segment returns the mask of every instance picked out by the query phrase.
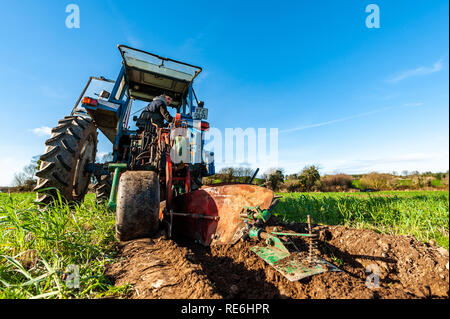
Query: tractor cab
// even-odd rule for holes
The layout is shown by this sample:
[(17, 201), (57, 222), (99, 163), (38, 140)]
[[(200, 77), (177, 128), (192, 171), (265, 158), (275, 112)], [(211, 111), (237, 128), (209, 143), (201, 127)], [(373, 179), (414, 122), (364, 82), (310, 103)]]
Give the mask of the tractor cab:
[(150, 102), (156, 97), (165, 93), (169, 93), (174, 97), (171, 106), (176, 108), (182, 119), (189, 122), (192, 127), (192, 120), (207, 120), (208, 112), (202, 101), (198, 101), (193, 88), (193, 80), (203, 71), (200, 67), (160, 56), (124, 45), (119, 45), (118, 48), (123, 60), (122, 67), (116, 81), (109, 80), (103, 77), (91, 77), (76, 103), (71, 114), (86, 114), (93, 119), (98, 127), (113, 144), (117, 143), (124, 131), (128, 129), (129, 119), (133, 102), (138, 101)]
[[(92, 119), (97, 128), (108, 138), (113, 145), (113, 162), (129, 162), (135, 139), (140, 136), (143, 130), (136, 121), (136, 129), (130, 119), (137, 121), (139, 116), (132, 116), (142, 111), (146, 103), (151, 102), (154, 98), (167, 93), (173, 97), (171, 106), (176, 108), (175, 122), (172, 127), (181, 127), (185, 130), (177, 130), (177, 134), (183, 134), (182, 138), (170, 135), (170, 145), (185, 155), (179, 161), (199, 169), (197, 175), (214, 174), (213, 153), (204, 151), (204, 139), (205, 133), (209, 128), (209, 123), (205, 121), (208, 116), (208, 110), (203, 107), (204, 103), (198, 100), (193, 88), (193, 81), (202, 71), (201, 67), (196, 66), (123, 45), (118, 45), (122, 60), (122, 66), (116, 80), (112, 81), (103, 77), (91, 77), (76, 103), (71, 115), (78, 116), (86, 116)], [(146, 127), (152, 129), (152, 125), (147, 122)]]

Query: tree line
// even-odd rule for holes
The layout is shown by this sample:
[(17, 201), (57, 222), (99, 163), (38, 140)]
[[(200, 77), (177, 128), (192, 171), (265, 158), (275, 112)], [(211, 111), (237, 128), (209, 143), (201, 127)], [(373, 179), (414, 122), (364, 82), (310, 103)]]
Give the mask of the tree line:
[[(448, 189), (449, 183), (449, 171), (443, 172), (423, 172), (413, 171), (409, 172), (405, 170), (400, 173), (395, 172), (389, 173), (382, 173), (374, 172), (366, 174), (357, 174), (351, 175), (343, 173), (320, 175), (318, 165), (309, 165), (300, 170), (298, 173), (290, 174), (285, 174), (284, 168), (272, 168), (268, 170), (261, 175), (253, 179), (252, 183), (258, 185), (266, 187), (276, 191), (287, 192), (311, 192), (315, 191), (332, 192), (338, 192), (368, 190), (397, 190), (438, 189)], [(217, 174), (203, 178), (203, 184), (210, 185), (225, 183), (248, 183), (254, 175), (255, 170), (249, 167), (224, 167)], [(36, 184), (36, 179), (35, 174), (39, 167), (40, 163), (39, 156), (34, 156), (31, 161), (30, 164), (26, 165), (21, 172), (15, 174), (13, 182), (13, 187), (6, 187), (11, 191), (32, 191)], [(105, 154), (103, 160), (111, 154)]]
[[(387, 173), (372, 172), (367, 174), (359, 174), (351, 175), (342, 173), (321, 175), (319, 172), (319, 167), (315, 165), (310, 165), (305, 167), (297, 173), (291, 174), (285, 174), (284, 169), (280, 168), (271, 168), (259, 177), (254, 179), (254, 184), (266, 187), (276, 191), (287, 192), (312, 192), (316, 191), (329, 192), (359, 191), (398, 190), (439, 189), (448, 189), (449, 183), (449, 172), (428, 172), (420, 173), (417, 171), (409, 172), (405, 170), (398, 174), (397, 172)], [(251, 168), (233, 167), (222, 168), (219, 173), (203, 179), (204, 184), (211, 185), (222, 183), (244, 183), (250, 179), (254, 172)]]

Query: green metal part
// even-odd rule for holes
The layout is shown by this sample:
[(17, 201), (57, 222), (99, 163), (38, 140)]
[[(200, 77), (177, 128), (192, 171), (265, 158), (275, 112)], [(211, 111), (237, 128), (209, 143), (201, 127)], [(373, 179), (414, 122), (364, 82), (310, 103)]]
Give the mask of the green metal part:
[(291, 236), (308, 237), (312, 237), (317, 236), (313, 234), (297, 233), (290, 233), (276, 232), (272, 232), (270, 233), (274, 235), (285, 236)]
[(109, 171), (114, 171), (114, 175), (111, 190), (108, 206), (109, 209), (114, 210), (116, 209), (116, 204), (117, 190), (119, 181), (120, 173), (126, 170), (127, 168), (127, 164), (123, 163), (116, 163), (112, 164), (108, 164), (110, 165), (108, 167)]
[(273, 247), (277, 250), (289, 254), (289, 250), (285, 247), (280, 239), (264, 231), (260, 228), (255, 226), (250, 229), (248, 234), (251, 239), (261, 239), (259, 238), (265, 239), (265, 243), (269, 246)]
[(251, 249), (255, 253), (290, 281), (294, 281), (322, 273), (328, 271), (341, 271), (337, 267), (320, 258), (316, 258), (313, 263), (310, 263), (306, 260), (302, 260), (299, 254), (297, 253), (292, 254), (281, 251), (273, 247), (262, 247), (256, 246)]
[(260, 226), (267, 221), (271, 217), (270, 209), (261, 210), (259, 206), (253, 207), (247, 207), (246, 205), (240, 215), (247, 225), (252, 225), (248, 232), (248, 237), (253, 240), (264, 239), (266, 246), (256, 246), (251, 248), (252, 251), (274, 268), (290, 281), (295, 281), (307, 277), (329, 271), (340, 271), (337, 267), (316, 256), (311, 257), (311, 254), (298, 252), (298, 248), (294, 245), (297, 251), (293, 253), (289, 251), (278, 236), (295, 237), (306, 237), (310, 240), (317, 238), (317, 234), (307, 233), (283, 232), (271, 231), (273, 232), (265, 232)]
[(259, 234), (262, 230), (262, 229), (255, 227), (254, 227), (250, 229), (248, 234), (249, 238), (253, 239), (257, 239), (259, 238)]
[(274, 264), (280, 260), (289, 256), (290, 256), (290, 253), (270, 246), (264, 247), (256, 246), (251, 249), (254, 252), (261, 258), (269, 264), (273, 266)]
[(340, 271), (338, 268), (322, 259), (316, 257), (313, 263), (310, 263), (306, 260), (302, 260), (299, 254), (297, 253), (290, 254), (289, 252), (279, 250), (275, 247), (268, 246), (264, 247), (256, 246), (251, 249), (256, 254), (274, 268), (290, 281), (295, 281), (314, 275), (329, 271)]
[(250, 249), (266, 262), (273, 267), (290, 281), (295, 281), (310, 276), (328, 271), (340, 271), (338, 268), (331, 264), (320, 258), (316, 257), (310, 262), (307, 257), (303, 256), (303, 260), (299, 253), (290, 253), (281, 240), (273, 235), (296, 236), (303, 236), (310, 237), (315, 236), (310, 234), (271, 232), (270, 234), (257, 227), (253, 227), (249, 232), (249, 237), (254, 239), (263, 238), (267, 246), (256, 246)]
[(266, 209), (267, 210), (261, 210), (258, 206), (257, 208), (257, 213), (255, 217), (258, 219), (263, 220), (261, 221), (265, 222), (269, 219), (271, 215), (270, 211)]
[(259, 206), (253, 207), (245, 206), (244, 208), (248, 219), (259, 220), (261, 220), (263, 222), (267, 222), (271, 215), (270, 211), (271, 210), (267, 209), (262, 210)]
[(265, 241), (268, 246), (268, 247), (272, 247), (275, 249), (284, 253), (290, 254), (288, 249), (285, 247), (280, 239), (274, 236), (273, 236), (266, 233), (265, 240)]

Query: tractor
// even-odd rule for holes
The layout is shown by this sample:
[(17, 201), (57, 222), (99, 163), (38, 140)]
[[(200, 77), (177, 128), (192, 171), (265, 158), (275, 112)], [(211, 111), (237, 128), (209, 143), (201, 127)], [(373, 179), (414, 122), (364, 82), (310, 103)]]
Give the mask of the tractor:
[[(119, 49), (123, 62), (116, 81), (109, 80), (103, 77), (91, 77), (74, 106), (70, 115), (60, 120), (57, 126), (52, 129), (52, 136), (45, 142), (47, 151), (40, 157), (41, 163), (36, 175), (38, 179), (36, 189), (38, 202), (47, 203), (55, 197), (57, 190), (67, 202), (82, 201), (87, 192), (92, 176), (97, 181), (94, 187), (98, 200), (109, 200), (108, 206), (117, 211), (117, 237), (122, 240), (152, 235), (158, 228), (164, 210), (159, 206), (170, 207), (172, 197), (195, 190), (202, 186), (202, 177), (214, 174), (213, 152), (203, 152), (204, 133), (210, 128), (206, 121), (208, 113), (202, 101), (198, 101), (193, 86), (193, 81), (203, 70), (199, 67), (119, 44)], [(164, 93), (170, 93), (173, 97), (172, 105), (177, 111), (173, 122), (167, 127), (160, 127), (148, 119), (145, 111), (131, 119), (136, 122), (136, 129), (130, 129), (129, 123), (131, 106), (136, 100), (148, 102)], [(112, 144), (112, 161), (105, 163), (96, 163), (97, 139), (97, 130), (103, 133)]]
[[(123, 45), (118, 45), (122, 60), (122, 66), (115, 81), (100, 77), (91, 77), (76, 102), (69, 116), (63, 117), (51, 131), (52, 135), (45, 143), (45, 152), (40, 158), (40, 166), (37, 172), (37, 202), (46, 204), (51, 203), (58, 194), (68, 202), (82, 202), (92, 180), (96, 180), (94, 187), (98, 201), (108, 200), (108, 208), (116, 212), (116, 238), (121, 241), (153, 236), (162, 229), (169, 239), (173, 235), (186, 236), (203, 245), (232, 244), (243, 238), (265, 241), (266, 246), (256, 246), (251, 250), (291, 280), (295, 280), (332, 269), (325, 261), (315, 258), (314, 264), (305, 265), (291, 254), (279, 237), (302, 236), (314, 240), (317, 236), (311, 232), (307, 234), (267, 232), (262, 226), (268, 219), (278, 200), (271, 190), (250, 183), (213, 186), (202, 186), (202, 177), (215, 174), (214, 153), (205, 149), (205, 135), (209, 129), (208, 112), (203, 101), (199, 101), (193, 87), (194, 80), (201, 72), (203, 68)], [(172, 106), (177, 109), (173, 122), (163, 127), (152, 122), (145, 110), (139, 115), (131, 118), (136, 123), (133, 129), (130, 121), (132, 106), (138, 102), (146, 103), (163, 94), (169, 94), (173, 97)], [(112, 158), (103, 163), (96, 163), (98, 130), (112, 143)]]

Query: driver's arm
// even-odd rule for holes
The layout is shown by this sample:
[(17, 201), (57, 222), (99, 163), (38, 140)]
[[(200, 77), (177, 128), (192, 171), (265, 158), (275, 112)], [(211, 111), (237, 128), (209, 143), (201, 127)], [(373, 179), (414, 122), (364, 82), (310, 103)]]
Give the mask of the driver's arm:
[(169, 121), (169, 123), (173, 121), (173, 118), (170, 114), (167, 109), (167, 107), (163, 102), (160, 107), (160, 112), (161, 114), (168, 123)]

